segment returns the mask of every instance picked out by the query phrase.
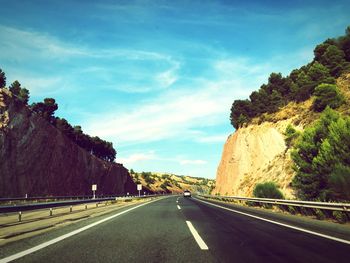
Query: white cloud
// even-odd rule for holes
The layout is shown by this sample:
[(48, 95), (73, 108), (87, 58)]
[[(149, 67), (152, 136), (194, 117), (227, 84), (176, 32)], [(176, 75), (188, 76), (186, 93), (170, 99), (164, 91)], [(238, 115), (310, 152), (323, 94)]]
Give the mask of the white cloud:
[(40, 56), (44, 58), (50, 58), (61, 59), (68, 56), (78, 56), (87, 55), (86, 50), (68, 44), (63, 42), (58, 39), (47, 34), (40, 33), (33, 31), (29, 31), (21, 30), (16, 28), (4, 26), (0, 25), (0, 35), (2, 36), (0, 40), (0, 52), (2, 57), (7, 56), (12, 59), (21, 61), (26, 58), (35, 57)]
[(192, 86), (179, 87), (162, 93), (158, 96), (141, 104), (136, 107), (132, 106), (127, 112), (116, 112), (104, 113), (104, 117), (96, 116), (86, 120), (84, 125), (89, 133), (94, 134), (117, 141), (121, 144), (133, 144), (142, 142), (159, 141), (167, 138), (184, 139), (193, 139), (199, 142), (216, 142), (225, 141), (225, 136), (221, 135), (212, 135), (208, 137), (193, 134), (193, 130), (203, 127), (219, 125), (225, 122), (229, 122), (228, 117), (233, 100), (248, 97), (251, 91), (255, 90), (262, 84), (261, 80), (264, 76), (266, 80), (269, 72), (271, 72), (269, 67), (265, 65), (252, 65), (249, 61), (242, 59), (223, 60), (214, 61), (212, 65), (214, 71), (217, 75), (216, 79), (210, 81), (201, 79), (190, 84)]
[(170, 86), (176, 82), (178, 78), (176, 71), (179, 69), (180, 65), (179, 63), (172, 63), (174, 64), (173, 67), (168, 70), (167, 70), (156, 75), (156, 80), (159, 84), (161, 87), (165, 87), (166, 88)]
[(127, 166), (133, 165), (136, 163), (143, 161), (151, 160), (156, 159), (156, 156), (153, 151), (150, 151), (146, 153), (136, 153), (132, 154), (127, 157), (123, 158), (118, 158), (118, 156), (116, 161), (119, 163), (122, 163), (126, 165)]

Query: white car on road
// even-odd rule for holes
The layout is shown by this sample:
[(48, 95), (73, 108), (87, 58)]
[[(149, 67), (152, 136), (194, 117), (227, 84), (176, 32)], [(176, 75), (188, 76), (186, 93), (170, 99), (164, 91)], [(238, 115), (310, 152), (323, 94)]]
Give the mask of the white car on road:
[(185, 190), (183, 193), (183, 196), (186, 197), (191, 197), (191, 192), (189, 190)]

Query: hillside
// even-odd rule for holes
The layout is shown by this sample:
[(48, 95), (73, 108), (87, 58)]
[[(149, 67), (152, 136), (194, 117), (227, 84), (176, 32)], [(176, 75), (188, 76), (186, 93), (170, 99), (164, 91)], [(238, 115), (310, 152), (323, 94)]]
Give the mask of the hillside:
[(19, 100), (7, 89), (3, 88), (0, 93), (0, 197), (14, 197), (27, 195), (31, 196), (60, 195), (91, 195), (91, 184), (97, 184), (97, 194), (123, 194), (127, 192), (136, 192), (136, 188), (126, 168), (121, 164), (105, 161), (93, 155), (80, 147), (59, 130), (38, 114), (30, 110), (24, 103)]
[[(288, 124), (292, 124), (296, 129), (300, 131), (309, 126), (317, 120), (321, 114), (312, 110), (314, 96), (309, 99), (301, 103), (291, 102), (277, 112), (273, 113), (266, 113), (253, 119), (242, 127), (229, 136), (224, 146), (221, 160), (217, 170), (216, 185), (213, 194), (228, 195), (251, 196), (256, 184), (271, 181), (276, 182), (286, 198), (294, 198), (294, 192), (291, 187), (291, 183), (295, 173), (292, 167), (292, 162), (290, 154), (291, 150), (285, 143), (285, 132)], [(341, 92), (345, 97), (345, 103), (336, 110), (345, 116), (350, 116), (350, 74), (347, 73), (338, 78), (336, 83)]]
[(193, 192), (198, 192), (207, 194), (211, 192), (215, 185), (215, 180), (187, 176), (171, 174), (157, 173), (146, 172), (138, 173), (131, 171), (130, 173), (135, 183), (141, 183), (143, 187), (144, 191), (156, 193), (181, 193), (185, 190), (189, 190)]

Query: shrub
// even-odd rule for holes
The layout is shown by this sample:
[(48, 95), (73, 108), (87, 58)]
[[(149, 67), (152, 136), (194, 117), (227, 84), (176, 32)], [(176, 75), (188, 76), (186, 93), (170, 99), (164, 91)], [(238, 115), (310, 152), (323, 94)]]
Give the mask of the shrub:
[(321, 112), (322, 111), (328, 106), (333, 109), (337, 108), (342, 104), (344, 103), (344, 98), (340, 91), (339, 90), (336, 85), (332, 84), (321, 84), (316, 87), (316, 88), (314, 92), (315, 98), (313, 103), (313, 107), (315, 111)]
[(288, 124), (288, 125), (284, 134), (286, 137), (285, 139), (287, 147), (289, 148), (290, 146), (294, 145), (294, 143), (296, 139), (300, 134), (300, 132), (295, 129), (291, 124)]
[(337, 222), (342, 223), (346, 223), (347, 221), (347, 217), (346, 213), (339, 211), (333, 211), (332, 216), (333, 214), (333, 216), (336, 220)]
[(297, 211), (294, 206), (288, 206), (288, 212), (294, 215), (295, 213), (296, 215)]
[(323, 214), (322, 210), (318, 209), (315, 209), (315, 214), (317, 219), (320, 220), (324, 220), (326, 217), (324, 213)]
[(282, 199), (284, 198), (282, 193), (278, 188), (274, 182), (267, 182), (265, 183), (261, 183), (256, 185), (253, 191), (253, 193), (254, 197), (261, 198), (265, 198)]

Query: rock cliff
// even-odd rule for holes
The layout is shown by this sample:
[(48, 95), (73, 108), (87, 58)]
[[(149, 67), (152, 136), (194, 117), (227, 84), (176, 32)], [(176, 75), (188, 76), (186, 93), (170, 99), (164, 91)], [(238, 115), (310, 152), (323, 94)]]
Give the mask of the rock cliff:
[[(296, 129), (301, 130), (305, 127), (319, 118), (320, 113), (314, 112), (312, 109), (313, 98), (304, 102), (300, 103), (291, 102), (276, 113), (268, 114), (266, 113), (250, 121), (249, 125), (240, 128), (228, 137), (223, 149), (222, 157), (217, 170), (216, 181), (216, 186), (212, 193), (223, 195), (251, 196), (254, 188), (256, 184), (271, 181), (275, 182), (284, 194), (286, 198), (293, 198), (294, 194), (290, 186), (294, 174), (290, 152), (285, 143), (285, 138), (284, 134), (288, 124), (292, 124)], [(337, 79), (337, 85), (345, 97), (350, 100), (350, 73), (346, 73)], [(350, 116), (350, 112), (348, 104), (346, 103), (336, 110), (344, 115)]]
[(270, 123), (263, 123), (260, 125), (250, 125), (246, 127), (238, 129), (235, 133), (228, 138), (223, 148), (222, 158), (217, 170), (216, 185), (214, 192), (224, 195), (251, 196), (253, 190), (256, 183), (268, 181), (274, 181), (280, 186), (285, 194), (290, 195), (289, 183), (293, 174), (291, 167), (291, 162), (286, 150), (283, 133), (289, 122), (288, 120), (283, 120), (273, 125)]
[(19, 101), (6, 89), (0, 89), (0, 197), (11, 197), (27, 195), (31, 196), (62, 195), (91, 195), (91, 184), (97, 184), (97, 194), (122, 194), (128, 192), (135, 192), (136, 188), (126, 168), (121, 164), (106, 162), (92, 155), (78, 146), (53, 126), (37, 114), (33, 112)]

